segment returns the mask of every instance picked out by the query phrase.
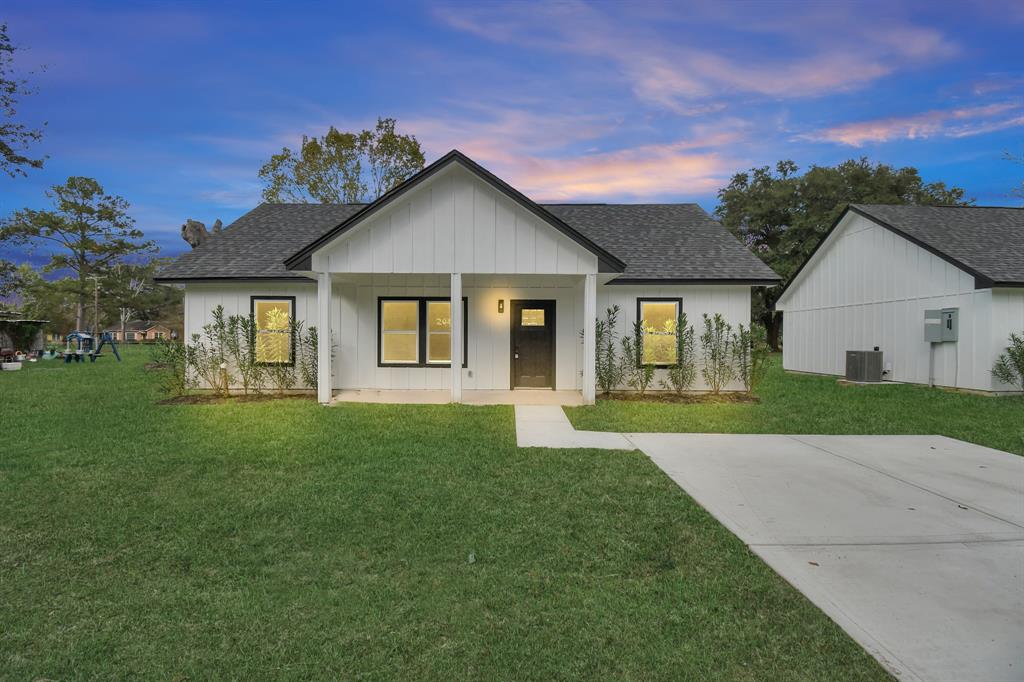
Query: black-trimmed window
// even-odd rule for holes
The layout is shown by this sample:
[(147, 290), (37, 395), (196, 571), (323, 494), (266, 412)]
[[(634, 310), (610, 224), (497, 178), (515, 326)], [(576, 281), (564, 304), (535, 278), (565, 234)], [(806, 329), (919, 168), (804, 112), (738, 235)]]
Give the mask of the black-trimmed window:
[[(450, 297), (379, 297), (378, 302), (378, 367), (450, 367), (451, 357), (451, 308)], [(468, 367), (468, 299), (463, 297), (463, 367)]]
[(257, 364), (265, 365), (294, 365), (294, 341), (292, 332), (295, 312), (295, 297), (251, 296), (251, 312), (255, 321), (255, 351)]
[(642, 354), (643, 364), (649, 364), (658, 367), (669, 367), (676, 363), (677, 348), (678, 318), (682, 308), (682, 298), (637, 298), (637, 319), (642, 321)]

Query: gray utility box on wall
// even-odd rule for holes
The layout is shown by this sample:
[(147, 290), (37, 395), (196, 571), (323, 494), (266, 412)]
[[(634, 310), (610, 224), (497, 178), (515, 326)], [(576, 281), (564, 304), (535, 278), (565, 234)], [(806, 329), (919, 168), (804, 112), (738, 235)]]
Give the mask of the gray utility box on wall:
[(847, 350), (846, 355), (846, 380), (857, 382), (881, 382), (883, 369), (883, 353), (879, 351), (857, 351)]
[(954, 342), (958, 341), (958, 308), (939, 309), (925, 310), (924, 331), (926, 342), (933, 343)]

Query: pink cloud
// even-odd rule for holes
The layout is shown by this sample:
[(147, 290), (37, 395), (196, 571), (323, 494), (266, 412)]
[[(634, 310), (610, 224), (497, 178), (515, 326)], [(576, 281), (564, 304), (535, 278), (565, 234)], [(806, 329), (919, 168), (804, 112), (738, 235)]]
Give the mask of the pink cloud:
[(520, 110), (488, 109), (477, 107), (457, 117), (450, 113), (438, 118), (403, 119), (403, 129), (414, 131), (430, 157), (437, 157), (453, 148), (459, 149), (532, 198), (539, 200), (609, 199), (627, 197), (633, 199), (686, 195), (691, 196), (712, 193), (724, 184), (730, 174), (748, 162), (722, 153), (720, 149), (735, 147), (747, 133), (748, 123), (733, 117), (691, 127), (691, 137), (660, 144), (649, 144), (609, 151), (582, 153), (568, 149), (605, 136), (618, 127), (619, 122), (602, 117), (571, 114), (541, 114)]
[(572, 159), (524, 159), (510, 172), (512, 184), (536, 200), (549, 201), (628, 197), (634, 199), (668, 196), (711, 194), (726, 183), (730, 173), (746, 163), (715, 152), (691, 152), (689, 142), (662, 145), (646, 145), (629, 149), (588, 155)]
[[(861, 29), (860, 17), (841, 15), (844, 10), (829, 6), (819, 9), (806, 7), (782, 21), (770, 16), (764, 22), (732, 21), (729, 13), (704, 12), (699, 19), (716, 23), (741, 24), (743, 30), (753, 33), (769, 33), (792, 48), (752, 58), (737, 53), (737, 45), (713, 49), (692, 47), (700, 41), (668, 40), (654, 30), (659, 21), (638, 22), (633, 14), (617, 17), (597, 7), (579, 1), (553, 4), (516, 3), (512, 5), (442, 8), (436, 14), (450, 26), (491, 41), (517, 45), (526, 49), (568, 53), (613, 66), (612, 75), (627, 81), (637, 98), (683, 115), (692, 115), (694, 101), (732, 91), (784, 98), (815, 96), (858, 88), (901, 69), (920, 64), (931, 64), (955, 55), (959, 49), (938, 31), (890, 20), (884, 28)], [(842, 34), (831, 29), (838, 24), (845, 25)]]
[[(860, 147), (867, 143), (877, 143), (900, 139), (922, 139), (939, 136), (952, 137), (966, 137), (1024, 125), (1024, 116), (1020, 116), (1021, 104), (996, 103), (987, 105), (944, 110), (933, 110), (907, 117), (892, 117), (844, 124), (796, 136), (799, 139), (822, 142), (830, 142)], [(1018, 113), (1010, 117), (1003, 116), (1012, 112)]]

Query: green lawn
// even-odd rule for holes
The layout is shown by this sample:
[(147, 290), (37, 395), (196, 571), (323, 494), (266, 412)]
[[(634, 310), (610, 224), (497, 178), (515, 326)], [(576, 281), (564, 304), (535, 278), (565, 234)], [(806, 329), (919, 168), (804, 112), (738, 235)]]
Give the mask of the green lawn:
[(158, 407), (154, 378), (143, 370), (144, 352), (129, 348), (126, 362), (75, 366), (46, 361), (0, 377), (0, 679), (149, 678), (601, 679), (880, 679), (884, 671), (826, 617), (772, 572), (639, 453), (515, 448), (512, 408), (353, 405), (325, 409), (310, 401)]
[(839, 385), (836, 378), (785, 373), (777, 356), (760, 391), (761, 402), (757, 404), (673, 404), (599, 400), (595, 406), (567, 408), (569, 419), (577, 429), (626, 432), (700, 432), (822, 434), (940, 434), (1024, 455), (1024, 397), (990, 397), (910, 385), (862, 386)]

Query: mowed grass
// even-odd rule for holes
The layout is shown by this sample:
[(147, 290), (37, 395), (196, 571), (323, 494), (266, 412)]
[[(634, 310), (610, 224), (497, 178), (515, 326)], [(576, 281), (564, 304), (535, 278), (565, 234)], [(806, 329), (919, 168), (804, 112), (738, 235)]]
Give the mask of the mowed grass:
[(7, 679), (136, 678), (154, 679), (265, 678), (396, 679), (884, 679), (880, 667), (818, 610), (762, 563), (639, 453), (515, 448), (512, 408), (357, 405), (323, 408), (310, 401), (158, 406), (154, 376), (143, 369), (144, 353), (132, 348), (123, 364), (65, 365), (50, 361), (0, 375), (0, 677)]
[(780, 358), (775, 357), (763, 386), (757, 391), (761, 400), (758, 404), (726, 403), (673, 404), (600, 400), (593, 406), (565, 408), (570, 420), (577, 429), (624, 432), (679, 432), (825, 434), (938, 434), (1024, 455), (1024, 397), (991, 397), (911, 385), (857, 386), (839, 384), (835, 377), (794, 374), (782, 371)]

